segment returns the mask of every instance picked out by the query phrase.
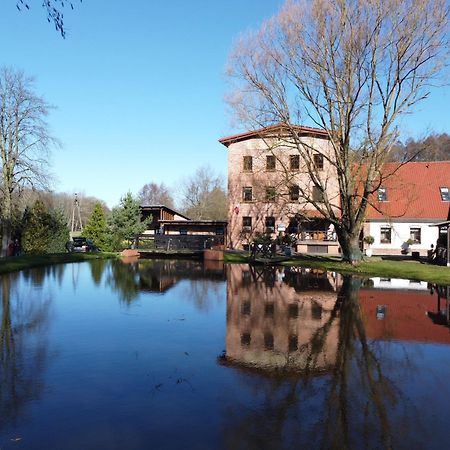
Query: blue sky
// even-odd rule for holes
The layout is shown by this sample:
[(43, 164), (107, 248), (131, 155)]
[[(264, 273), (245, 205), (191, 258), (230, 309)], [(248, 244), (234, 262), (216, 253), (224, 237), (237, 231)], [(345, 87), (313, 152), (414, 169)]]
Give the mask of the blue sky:
[[(260, 22), (278, 11), (282, 0), (190, 0), (161, 1), (137, 0), (132, 1), (84, 0), (82, 4), (75, 1), (75, 11), (67, 10), (65, 16), (67, 36), (64, 41), (46, 19), (40, 0), (30, 0), (32, 11), (18, 12), (15, 6), (16, 0), (3, 0), (0, 9), (0, 64), (22, 68), (26, 74), (36, 76), (36, 91), (57, 107), (49, 117), (52, 132), (63, 144), (62, 149), (53, 152), (52, 169), (57, 179), (54, 185), (55, 191), (80, 192), (100, 198), (111, 207), (128, 191), (135, 193), (148, 181), (163, 182), (175, 190), (182, 178), (193, 173), (200, 166), (209, 165), (214, 171), (226, 176), (226, 149), (217, 142), (218, 138), (234, 132), (223, 99), (227, 86), (224, 70), (232, 44), (240, 32), (257, 27)], [(403, 136), (421, 137), (429, 131), (450, 132), (450, 127), (447, 110), (450, 98), (447, 90), (441, 88), (428, 100), (420, 105), (420, 110), (404, 121)]]

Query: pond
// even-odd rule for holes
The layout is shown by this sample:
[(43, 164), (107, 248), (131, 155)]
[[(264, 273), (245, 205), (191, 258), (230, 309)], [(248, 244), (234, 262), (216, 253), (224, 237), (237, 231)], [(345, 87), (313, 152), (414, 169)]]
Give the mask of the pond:
[(48, 267), (6, 275), (1, 278), (0, 417), (0, 449), (268, 449), (321, 448), (440, 449), (448, 447), (448, 418), (450, 411), (450, 368), (449, 287), (392, 279), (363, 279), (301, 268), (259, 267), (173, 260), (131, 262), (97, 261)]

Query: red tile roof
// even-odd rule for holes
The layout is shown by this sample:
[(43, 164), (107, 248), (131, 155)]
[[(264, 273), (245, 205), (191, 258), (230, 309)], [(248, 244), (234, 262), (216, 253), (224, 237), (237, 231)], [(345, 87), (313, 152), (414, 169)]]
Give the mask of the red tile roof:
[(389, 218), (404, 220), (409, 219), (428, 219), (436, 221), (450, 219), (450, 202), (441, 200), (440, 187), (450, 187), (450, 161), (436, 161), (434, 162), (411, 162), (399, 167), (399, 163), (389, 163), (384, 165), (383, 173), (392, 173), (397, 169), (394, 175), (386, 179), (382, 185), (387, 191), (387, 201), (383, 202), (378, 201), (377, 194), (374, 194), (373, 206), (369, 206), (366, 217), (370, 220)]
[[(227, 147), (232, 143), (238, 142), (243, 140), (250, 139), (256, 137), (260, 137), (266, 135), (271, 132), (280, 131), (287, 128), (287, 126), (281, 123), (277, 124), (255, 130), (229, 136), (219, 139), (219, 142)], [(304, 135), (311, 135), (317, 137), (324, 138), (328, 138), (328, 132), (322, 129), (302, 126), (295, 125), (291, 125), (299, 134)]]
[[(359, 299), (364, 318), (367, 336), (372, 339), (424, 342), (450, 344), (450, 329), (445, 326), (434, 324), (430, 316), (434, 313), (440, 313), (436, 294), (432, 296), (429, 291), (411, 291), (393, 290), (361, 289), (359, 295)], [(386, 305), (386, 315), (384, 320), (377, 320), (376, 313), (376, 305)]]

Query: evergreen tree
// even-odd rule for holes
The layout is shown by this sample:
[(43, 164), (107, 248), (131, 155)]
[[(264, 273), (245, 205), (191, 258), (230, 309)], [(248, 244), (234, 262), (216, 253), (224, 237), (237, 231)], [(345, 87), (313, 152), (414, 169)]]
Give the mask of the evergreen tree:
[(46, 252), (48, 237), (50, 232), (49, 227), (48, 213), (42, 201), (37, 200), (29, 212), (28, 219), (24, 226), (22, 237), (22, 248), (25, 253), (44, 253)]
[(70, 240), (70, 235), (66, 217), (62, 209), (58, 209), (56, 210), (51, 210), (48, 215), (49, 227), (50, 234), (48, 236), (46, 252), (49, 253), (57, 253), (66, 251), (66, 243)]
[(131, 193), (129, 191), (125, 196), (121, 198), (120, 205), (112, 210), (110, 223), (112, 235), (112, 245), (114, 249), (120, 249), (123, 245), (124, 240), (129, 245), (133, 242), (137, 235), (141, 234), (147, 227), (147, 221), (141, 222), (141, 216), (139, 202), (133, 198)]
[(65, 243), (69, 240), (69, 231), (67, 225), (66, 219), (62, 211), (56, 210), (52, 211), (48, 211), (41, 200), (37, 200), (31, 210), (24, 216), (24, 220), (22, 238), (22, 249), (27, 253), (35, 253), (33, 254), (65, 252)]
[(109, 242), (108, 236), (109, 232), (106, 217), (103, 209), (101, 203), (96, 203), (92, 213), (82, 233), (84, 237), (93, 241), (96, 247), (104, 251), (109, 249)]

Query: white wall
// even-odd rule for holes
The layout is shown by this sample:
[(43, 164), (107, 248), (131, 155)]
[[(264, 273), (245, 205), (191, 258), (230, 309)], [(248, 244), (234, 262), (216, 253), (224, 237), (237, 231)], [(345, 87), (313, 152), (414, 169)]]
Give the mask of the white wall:
[(391, 289), (395, 290), (397, 289), (408, 290), (417, 290), (424, 291), (428, 290), (428, 283), (421, 281), (414, 281), (403, 279), (373, 277), (369, 279), (373, 281), (373, 287), (379, 289)]
[[(369, 227), (368, 234), (374, 237), (375, 241), (371, 247), (375, 253), (381, 254), (384, 250), (391, 255), (395, 250), (401, 255), (402, 246), (410, 237), (410, 228), (421, 228), (421, 244), (414, 244), (410, 246), (410, 251), (422, 251), (421, 254), (426, 254), (426, 251), (429, 250), (432, 243), (435, 247), (438, 236), (438, 228), (429, 226), (432, 222), (409, 222), (405, 223), (385, 222), (369, 222)], [(380, 242), (380, 231), (382, 227), (391, 227), (391, 243), (389, 244)]]

